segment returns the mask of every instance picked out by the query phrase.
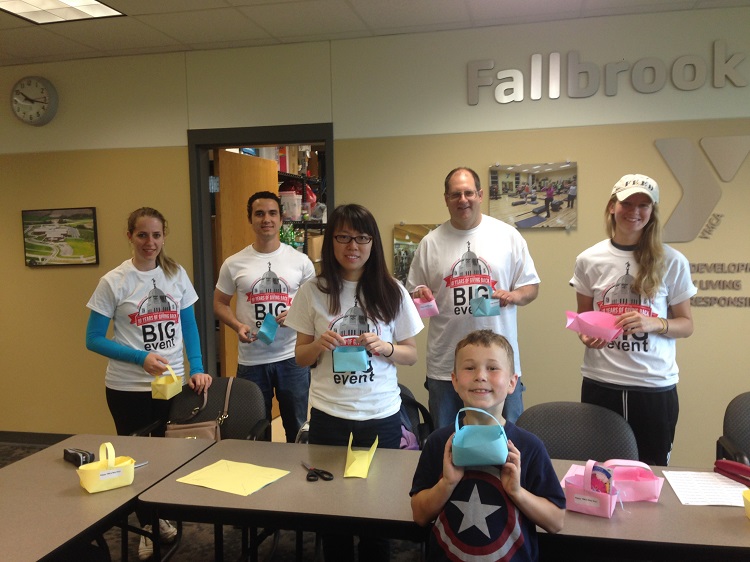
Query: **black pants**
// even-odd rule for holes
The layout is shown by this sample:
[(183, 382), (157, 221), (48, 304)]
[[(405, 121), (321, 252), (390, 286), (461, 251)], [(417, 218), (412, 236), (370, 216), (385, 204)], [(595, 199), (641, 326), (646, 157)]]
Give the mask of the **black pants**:
[(640, 461), (650, 465), (668, 466), (679, 412), (679, 403), (676, 386), (664, 391), (651, 392), (647, 391), (631, 390), (626, 387), (615, 389), (598, 384), (584, 377), (581, 392), (581, 401), (605, 407), (623, 416), (632, 428), (637, 442)]
[[(106, 398), (109, 409), (115, 424), (118, 435), (129, 435), (147, 426), (153, 422), (159, 420), (166, 422), (169, 413), (170, 401), (152, 399), (150, 391), (144, 392), (118, 391), (106, 387)], [(164, 427), (161, 427), (151, 436), (164, 436)]]
[[(107, 403), (114, 421), (118, 435), (129, 435), (141, 429), (158, 420), (166, 423), (169, 413), (170, 401), (152, 399), (150, 391), (146, 392), (118, 391), (106, 387), (106, 395)], [(147, 512), (140, 508), (136, 508), (136, 514), (141, 526), (150, 523)], [(150, 434), (155, 437), (164, 437), (165, 427), (162, 423), (157, 430)]]
[(545, 198), (545, 202), (546, 216), (548, 219), (551, 215), (550, 211), (551, 209), (551, 203), (553, 202), (554, 198)]
[[(397, 413), (387, 418), (361, 421), (352, 421), (334, 417), (314, 408), (312, 408), (310, 420), (309, 443), (343, 446), (347, 446), (350, 432), (354, 435), (353, 446), (370, 447), (377, 436), (379, 448), (399, 449), (401, 434), (400, 415)], [(326, 534), (322, 536), (325, 562), (346, 562), (354, 560), (354, 537), (350, 535), (334, 534)], [(390, 542), (386, 539), (360, 536), (358, 546), (358, 561), (363, 562), (387, 562), (390, 558)]]

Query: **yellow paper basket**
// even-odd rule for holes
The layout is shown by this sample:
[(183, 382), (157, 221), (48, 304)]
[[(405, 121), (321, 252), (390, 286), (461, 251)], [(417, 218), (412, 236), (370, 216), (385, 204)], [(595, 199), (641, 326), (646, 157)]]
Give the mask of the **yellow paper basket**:
[(167, 400), (180, 393), (182, 389), (182, 382), (181, 377), (176, 376), (171, 366), (167, 364), (167, 368), (170, 373), (171, 374), (158, 377), (151, 381), (152, 391), (152, 398), (156, 399)]
[(80, 480), (81, 486), (90, 493), (100, 492), (130, 485), (134, 479), (134, 459), (126, 456), (116, 457), (113, 445), (109, 442), (100, 444), (99, 456), (100, 460), (83, 465), (77, 469)]

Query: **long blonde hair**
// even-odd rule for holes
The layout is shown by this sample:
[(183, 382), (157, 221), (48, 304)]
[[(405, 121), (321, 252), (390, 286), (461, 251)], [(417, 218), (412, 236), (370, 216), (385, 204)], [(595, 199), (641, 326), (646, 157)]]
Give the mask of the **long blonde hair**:
[[(665, 257), (661, 234), (660, 220), (658, 203), (652, 202), (652, 210), (650, 220), (644, 228), (634, 251), (634, 258), (639, 267), (633, 286), (634, 291), (653, 300), (662, 281), (665, 270)], [(610, 238), (614, 238), (616, 224), (614, 215), (611, 210), (618, 200), (616, 195), (612, 195), (605, 208), (605, 219), (607, 232)]]
[[(134, 211), (129, 215), (127, 224), (128, 226), (128, 231), (132, 236), (138, 219), (145, 217), (155, 218), (161, 222), (164, 236), (168, 234), (168, 225), (166, 220), (162, 214), (156, 209), (148, 207), (142, 207)], [(178, 272), (179, 266), (175, 260), (167, 256), (163, 244), (161, 250), (156, 258), (156, 264), (161, 267), (167, 277), (171, 278)]]

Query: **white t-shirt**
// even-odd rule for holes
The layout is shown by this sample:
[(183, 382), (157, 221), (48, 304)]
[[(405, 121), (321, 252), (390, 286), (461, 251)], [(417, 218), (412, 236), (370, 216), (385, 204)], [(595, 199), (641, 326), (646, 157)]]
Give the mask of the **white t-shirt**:
[[(389, 417), (400, 410), (400, 391), (398, 385), (396, 366), (386, 358), (368, 353), (369, 365), (368, 371), (337, 373), (333, 371), (332, 351), (325, 351), (321, 356), (311, 375), (310, 406), (337, 418), (361, 421)], [(345, 281), (340, 296), (341, 312), (333, 317), (328, 310), (328, 297), (318, 289), (316, 279), (312, 279), (300, 289), (287, 316), (286, 324), (298, 332), (317, 338), (328, 329), (340, 334), (347, 340), (347, 345), (358, 345), (357, 338), (360, 334), (368, 332), (376, 334), (384, 341), (394, 343), (413, 337), (423, 329), (423, 324), (414, 305), (403, 287), (399, 285), (401, 292), (401, 308), (395, 319), (386, 325), (366, 317), (355, 301), (356, 283)]]
[[(667, 317), (668, 307), (683, 302), (698, 292), (691, 279), (688, 260), (679, 252), (668, 246), (664, 245), (666, 269), (662, 282), (653, 301), (632, 291), (632, 284), (638, 272), (638, 265), (631, 251), (616, 249), (607, 238), (581, 253), (576, 260), (574, 275), (570, 282), (578, 293), (594, 299), (594, 310), (601, 310), (617, 315), (633, 310), (652, 317)], [(653, 332), (620, 336), (601, 350), (585, 348), (582, 376), (599, 382), (627, 386), (651, 388), (670, 387), (679, 381), (679, 370), (675, 360), (676, 340)]]
[[(306, 255), (285, 244), (281, 244), (279, 248), (273, 252), (264, 254), (255, 250), (252, 245), (227, 258), (221, 267), (216, 288), (226, 295), (237, 294), (235, 315), (239, 321), (252, 327), (256, 332), (260, 327), (266, 315), (276, 316), (288, 308), (300, 287), (308, 280), (314, 277), (314, 266)], [(296, 337), (296, 332), (289, 327), (279, 326), (274, 340), (270, 345), (258, 340), (251, 343), (239, 342), (238, 364), (249, 366), (277, 362), (294, 357)]]
[(427, 353), (427, 377), (439, 380), (450, 380), (453, 367), (456, 344), (470, 332), (479, 329), (490, 329), (506, 337), (513, 348), (516, 374), (522, 375), (517, 337), (517, 306), (511, 305), (501, 308), (499, 316), (473, 317), (470, 308), (470, 300), (478, 296), (489, 296), (497, 289), (512, 290), (540, 282), (525, 241), (514, 227), (483, 214), (479, 226), (469, 230), (458, 230), (447, 221), (430, 233), (421, 241), (415, 252), (408, 277), (407, 288), (412, 292), (417, 285), (427, 285), (435, 297), (439, 314), (429, 318)]
[[(88, 303), (88, 308), (113, 320), (113, 341), (138, 350), (157, 353), (165, 357), (177, 376), (184, 376), (183, 338), (179, 311), (189, 307), (197, 301), (198, 297), (185, 271), (181, 266), (173, 277), (168, 278), (160, 266), (150, 271), (138, 271), (130, 259), (103, 276)], [(150, 391), (153, 378), (139, 365), (110, 358), (104, 382), (108, 388), (121, 391)]]

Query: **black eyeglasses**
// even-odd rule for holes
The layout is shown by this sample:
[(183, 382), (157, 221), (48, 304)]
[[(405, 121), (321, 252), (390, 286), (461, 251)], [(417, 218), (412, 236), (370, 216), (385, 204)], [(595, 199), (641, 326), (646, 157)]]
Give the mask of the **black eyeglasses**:
[(362, 235), (354, 236), (339, 234), (334, 236), (334, 240), (341, 244), (349, 244), (353, 240), (359, 245), (364, 245), (368, 244), (372, 241), (373, 237), (368, 235)]

